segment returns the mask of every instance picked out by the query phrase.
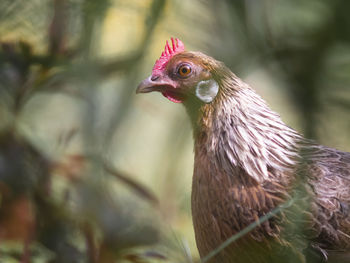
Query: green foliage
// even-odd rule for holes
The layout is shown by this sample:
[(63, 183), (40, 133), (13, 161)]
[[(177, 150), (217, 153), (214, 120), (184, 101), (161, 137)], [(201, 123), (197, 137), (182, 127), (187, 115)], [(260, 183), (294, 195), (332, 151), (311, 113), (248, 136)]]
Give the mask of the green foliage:
[[(192, 143), (189, 124), (182, 113), (160, 101), (135, 100), (134, 91), (139, 81), (149, 72), (155, 58), (151, 47), (162, 46), (169, 33), (182, 39), (184, 43), (224, 61), (238, 75), (247, 77), (261, 71), (271, 81), (264, 84), (264, 78), (255, 78), (254, 83), (268, 86), (273, 79), (279, 88), (270, 87), (266, 93), (273, 94), (272, 105), (284, 111), (287, 118), (296, 118), (306, 136), (343, 147), (349, 147), (347, 114), (350, 107), (350, 62), (349, 1), (269, 1), (175, 1), (155, 0), (151, 1), (33, 0), (7, 0), (0, 2), (0, 262), (113, 262), (123, 260), (127, 262), (192, 262), (197, 256), (193, 250), (194, 242), (187, 233), (192, 231), (189, 205)], [(118, 44), (116, 55), (103, 50), (107, 26), (112, 18), (111, 13), (119, 11), (118, 16), (126, 14), (124, 21), (120, 18), (114, 38)], [(284, 93), (288, 98), (288, 104), (297, 114), (291, 114), (282, 99)], [(136, 29), (130, 14), (135, 14), (140, 24)], [(138, 32), (124, 40), (123, 31)], [(174, 231), (169, 231), (169, 222), (178, 225)], [(233, 242), (246, 232), (241, 232), (227, 242)]]

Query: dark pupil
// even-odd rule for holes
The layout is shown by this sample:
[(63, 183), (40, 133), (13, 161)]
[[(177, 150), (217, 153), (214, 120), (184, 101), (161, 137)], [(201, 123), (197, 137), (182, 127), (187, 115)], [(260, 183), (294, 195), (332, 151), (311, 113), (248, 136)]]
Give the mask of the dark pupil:
[(184, 75), (185, 74), (187, 73), (189, 69), (186, 67), (182, 67), (181, 71)]

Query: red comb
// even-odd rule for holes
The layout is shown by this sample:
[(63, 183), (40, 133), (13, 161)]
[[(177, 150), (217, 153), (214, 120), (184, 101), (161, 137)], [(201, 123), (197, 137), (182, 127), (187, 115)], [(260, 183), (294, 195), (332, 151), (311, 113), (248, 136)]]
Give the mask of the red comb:
[(184, 44), (177, 38), (171, 38), (172, 46), (171, 48), (168, 41), (166, 41), (166, 43), (165, 48), (160, 57), (156, 62), (154, 66), (152, 71), (152, 75), (156, 75), (160, 73), (165, 67), (168, 62), (174, 55), (184, 51), (185, 49)]

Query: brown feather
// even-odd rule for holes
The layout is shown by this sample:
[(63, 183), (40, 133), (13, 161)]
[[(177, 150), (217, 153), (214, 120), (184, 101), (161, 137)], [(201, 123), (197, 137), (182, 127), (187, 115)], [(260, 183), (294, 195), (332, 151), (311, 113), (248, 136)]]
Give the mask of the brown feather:
[(281, 262), (281, 258), (289, 258), (289, 262), (305, 262), (312, 257), (320, 261), (325, 259), (330, 251), (348, 251), (350, 247), (350, 154), (341, 152), (312, 143), (284, 124), (281, 120), (252, 89), (238, 78), (222, 64), (200, 53), (181, 53), (181, 58), (191, 59), (209, 71), (220, 84), (219, 94), (212, 103), (193, 106), (194, 101), (184, 102), (193, 122), (195, 145), (195, 163), (192, 190), (192, 209), (196, 240), (201, 257), (205, 256), (223, 242), (290, 198), (296, 198), (294, 205), (273, 218), (265, 222), (218, 254), (211, 262)]
[[(290, 205), (266, 221), (259, 223), (257, 227), (219, 252), (210, 262), (258, 263), (285, 262), (323, 262), (329, 258), (329, 262), (350, 262), (350, 154), (315, 144), (284, 124), (278, 114), (272, 111), (254, 90), (236, 76), (220, 62), (199, 52), (182, 52), (172, 57), (163, 72), (144, 81), (139, 86), (137, 92), (167, 91), (183, 102), (193, 125), (195, 161), (192, 188), (192, 211), (196, 242), (202, 259), (229, 238), (238, 233), (287, 201)], [(212, 80), (220, 86), (214, 98), (208, 102), (197, 96), (196, 89), (198, 82)], [(178, 69), (184, 62), (192, 69), (191, 74), (184, 78), (177, 75)]]

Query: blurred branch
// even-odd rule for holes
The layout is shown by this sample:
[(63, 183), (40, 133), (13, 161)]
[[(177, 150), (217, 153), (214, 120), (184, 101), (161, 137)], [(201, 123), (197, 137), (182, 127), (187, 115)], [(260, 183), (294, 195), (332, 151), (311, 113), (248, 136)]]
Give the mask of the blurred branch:
[(127, 186), (141, 197), (149, 201), (154, 205), (158, 205), (159, 202), (155, 195), (144, 186), (138, 182), (132, 179), (131, 180), (132, 176), (126, 175), (119, 171), (111, 164), (106, 160), (101, 159), (99, 156), (91, 154), (92, 155), (71, 155), (66, 157), (66, 161), (64, 162), (54, 163), (53, 169), (60, 172), (66, 177), (73, 182), (84, 180), (83, 178), (84, 168), (90, 163), (95, 163), (93, 162), (101, 163), (104, 171)]
[(66, 10), (66, 0), (54, 0), (54, 7), (53, 5), (54, 12), (50, 27), (49, 28), (49, 34), (48, 32), (49, 38), (49, 55), (54, 56), (60, 54), (64, 52), (65, 44), (65, 39), (66, 27), (68, 23), (67, 19)]
[(118, 171), (105, 161), (104, 162), (104, 168), (106, 172), (113, 176), (120, 181), (131, 188), (132, 189), (140, 196), (151, 202), (154, 205), (158, 205), (159, 203), (158, 199), (157, 199), (153, 193), (152, 193), (139, 183), (131, 179), (131, 177), (129, 176), (124, 175)]
[[(145, 20), (146, 24), (146, 29), (144, 32), (143, 39), (141, 42), (139, 47), (136, 52), (123, 62), (127, 65), (134, 65), (134, 69), (129, 76), (129, 83), (136, 88), (136, 83), (137, 81), (134, 76), (136, 75), (138, 67), (136, 66), (138, 61), (143, 57), (150, 43), (150, 39), (154, 32), (155, 27), (160, 18), (166, 4), (167, 0), (153, 0), (149, 11), (148, 15)], [(109, 141), (109, 138), (111, 138), (116, 128), (124, 118), (131, 104), (129, 103), (131, 97), (134, 93), (134, 89), (130, 89), (130, 87), (126, 87), (122, 90), (121, 99), (119, 105), (116, 105), (116, 109), (113, 111), (117, 113), (112, 117), (106, 130), (105, 140), (103, 141), (103, 145), (108, 145)], [(115, 62), (109, 65), (113, 66), (106, 66), (109, 70), (106, 72), (113, 72), (118, 64), (119, 63)]]
[(101, 71), (100, 71), (102, 75), (108, 75), (116, 71), (121, 70), (128, 70), (136, 65), (134, 64), (139, 61), (144, 55), (150, 42), (150, 40), (154, 32), (155, 27), (159, 20), (166, 4), (167, 0), (153, 0), (150, 8), (149, 13), (145, 20), (146, 28), (143, 34), (143, 38), (138, 48), (129, 55), (123, 58), (116, 58), (109, 62), (100, 65)]
[(94, 234), (89, 224), (86, 224), (83, 228), (84, 233), (86, 242), (87, 251), (89, 262), (90, 263), (98, 263), (98, 252), (96, 247)]
[[(72, 58), (78, 55), (77, 49), (64, 50), (64, 23), (61, 15), (64, 16), (64, 1), (56, 0), (54, 6), (54, 16), (50, 26), (49, 37), (49, 53), (41, 55), (32, 53), (30, 44), (23, 42), (19, 42), (19, 49), (17, 44), (9, 43), (1, 43), (0, 56), (0, 65), (4, 65), (8, 63), (21, 70), (21, 75), (24, 82), (27, 69), (31, 66), (37, 65), (41, 66), (43, 72), (47, 72), (52, 69), (58, 67), (64, 68), (58, 73), (64, 77), (58, 79), (55, 74), (45, 74), (43, 79), (38, 82), (36, 86), (31, 86), (21, 90), (21, 93), (17, 96), (18, 100), (16, 107), (21, 108), (26, 101), (35, 93), (41, 91), (50, 91), (61, 92), (61, 87), (66, 83), (78, 78), (82, 73), (87, 71), (92, 72), (100, 78), (105, 78), (117, 72), (126, 72), (133, 68), (144, 55), (149, 44), (149, 40), (152, 36), (154, 29), (165, 5), (166, 0), (154, 0), (151, 5), (149, 14), (146, 19), (146, 28), (143, 39), (138, 48), (126, 56), (113, 58), (108, 61), (86, 57), (83, 63), (78, 62), (72, 63)], [(93, 38), (92, 25), (95, 15), (85, 14), (86, 26), (86, 31), (81, 41), (83, 46), (83, 50), (91, 48), (90, 41), (85, 40), (89, 37)], [(85, 5), (87, 10), (94, 11), (95, 4), (88, 0)], [(41, 85), (49, 82), (54, 78), (54, 85)], [(103, 14), (100, 10), (99, 15)], [(99, 16), (95, 19), (100, 20)]]
[(98, 1), (92, 0), (83, 0), (83, 19), (82, 23), (83, 27), (79, 45), (79, 50), (85, 60), (90, 58), (93, 50), (92, 44), (99, 41), (95, 41), (99, 36), (95, 34), (98, 29), (98, 27), (105, 16), (110, 0), (102, 0)]
[[(27, 145), (28, 138), (8, 140), (16, 132), (16, 126), (8, 134), (0, 136), (0, 149), (3, 160), (10, 160), (2, 165), (7, 169), (0, 169), (1, 207), (0, 226), (26, 221), (19, 226), (25, 230), (19, 237), (19, 242), (25, 237), (30, 236), (51, 251), (56, 257), (49, 262), (79, 262), (83, 259), (87, 259), (92, 263), (105, 259), (112, 263), (119, 256), (118, 252), (138, 246), (154, 244), (158, 239), (158, 229), (144, 221), (140, 222), (133, 209), (118, 202), (115, 196), (108, 195), (107, 186), (100, 182), (99, 173), (107, 174), (154, 206), (158, 204), (156, 196), (141, 184), (124, 174), (103, 159), (84, 156), (75, 156), (66, 163), (56, 163), (52, 160), (45, 160), (45, 166), (40, 164), (41, 158), (48, 158), (44, 152), (32, 147), (35, 154), (20, 145)], [(100, 156), (96, 146), (101, 135), (96, 124), (98, 120), (98, 104), (97, 87), (103, 79), (117, 72), (131, 72), (128, 79), (133, 79), (138, 67), (135, 67), (144, 55), (155, 27), (166, 2), (162, 0), (153, 0), (146, 21), (145, 32), (139, 47), (126, 56), (113, 58), (108, 61), (96, 58), (95, 45), (99, 43), (102, 22), (111, 1), (107, 0), (100, 1), (84, 0), (79, 2), (82, 30), (77, 35), (79, 42), (73, 47), (67, 48), (70, 20), (68, 5), (72, 2), (65, 0), (54, 0), (50, 6), (53, 14), (47, 26), (47, 47), (45, 53), (35, 52), (35, 46), (22, 41), (16, 42), (0, 43), (0, 63), (1, 91), (8, 94), (12, 111), (19, 113), (30, 98), (40, 92), (68, 92), (85, 100), (83, 121), (81, 130), (84, 137), (83, 147), (91, 147), (93, 155)], [(128, 108), (132, 89), (126, 86), (121, 95), (126, 98), (118, 108), (110, 122), (110, 129), (114, 129)], [(30, 208), (21, 210), (21, 216), (13, 220), (7, 220), (8, 210), (17, 208), (17, 203), (10, 199), (24, 194), (24, 202)], [(26, 238), (24, 242), (25, 248), (22, 257), (22, 262), (32, 261), (30, 246), (33, 239)], [(71, 241), (74, 232), (78, 232), (86, 246), (86, 251)], [(62, 145), (66, 145), (75, 132), (73, 131), (65, 138), (61, 138)], [(157, 252), (142, 255), (145, 257), (163, 259)], [(63, 192), (60, 200), (56, 195), (55, 190)], [(51, 189), (56, 182), (59, 189)], [(62, 190), (60, 183), (67, 184)], [(12, 231), (5, 231), (9, 236)], [(65, 176), (59, 177), (59, 172)], [(18, 229), (13, 228), (16, 234)], [(103, 136), (106, 141), (110, 139)], [(5, 196), (8, 192), (10, 197)]]
[(290, 96), (298, 107), (303, 123), (304, 133), (306, 137), (315, 139), (318, 137), (317, 130), (317, 117), (323, 109), (320, 95), (323, 87), (318, 83), (319, 75), (323, 68), (325, 59), (331, 47), (344, 36), (348, 34), (340, 31), (348, 29), (341, 23), (348, 21), (345, 17), (348, 16), (343, 12), (349, 4), (347, 0), (343, 0), (328, 3), (328, 9), (331, 13), (328, 20), (324, 21), (319, 29), (306, 37), (308, 45), (297, 47), (299, 46), (291, 45), (288, 41), (275, 39), (273, 42), (275, 43), (274, 48), (271, 48), (271, 54), (279, 63), (281, 67), (286, 73), (288, 79)]

